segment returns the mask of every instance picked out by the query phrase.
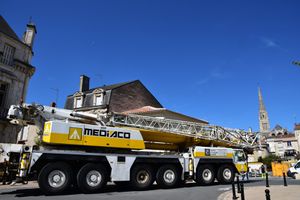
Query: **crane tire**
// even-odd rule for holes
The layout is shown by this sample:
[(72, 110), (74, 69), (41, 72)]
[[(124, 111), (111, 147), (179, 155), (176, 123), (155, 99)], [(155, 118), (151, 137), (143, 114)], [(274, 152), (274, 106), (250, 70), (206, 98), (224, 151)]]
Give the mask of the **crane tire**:
[(40, 188), (44, 193), (49, 195), (52, 194), (59, 194), (63, 192), (68, 189), (72, 182), (72, 170), (69, 164), (62, 162), (55, 162), (53, 163), (49, 163), (44, 166), (40, 171), (38, 177), (38, 183)]
[(201, 163), (197, 170), (196, 175), (196, 182), (201, 185), (210, 185), (214, 183), (215, 175), (215, 171), (212, 165), (207, 164), (205, 165), (201, 165)]
[(158, 170), (156, 176), (156, 180), (157, 184), (163, 188), (170, 188), (175, 187), (179, 184), (180, 178), (180, 176), (179, 171), (177, 167), (173, 165), (162, 165)]
[(153, 170), (151, 166), (143, 164), (139, 165), (136, 165), (132, 168), (130, 176), (130, 179), (131, 185), (135, 188), (139, 190), (143, 190), (149, 188), (153, 183), (155, 179)]
[(235, 173), (234, 168), (230, 165), (221, 165), (218, 170), (217, 177), (218, 181), (223, 184), (228, 184), (233, 182), (235, 177)]
[(80, 190), (84, 193), (92, 193), (100, 191), (106, 184), (107, 182), (107, 171), (106, 167), (100, 164), (99, 164), (90, 163), (86, 164), (78, 171), (77, 176), (77, 184)]

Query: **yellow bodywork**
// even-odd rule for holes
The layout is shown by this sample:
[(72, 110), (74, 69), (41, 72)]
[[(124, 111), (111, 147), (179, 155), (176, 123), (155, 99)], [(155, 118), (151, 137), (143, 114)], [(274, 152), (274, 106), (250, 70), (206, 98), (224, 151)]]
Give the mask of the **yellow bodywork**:
[(240, 150), (234, 150), (230, 148), (216, 147), (199, 147), (197, 146), (194, 150), (194, 157), (197, 158), (208, 158), (215, 159), (213, 158), (224, 159), (232, 159), (232, 163), (235, 165), (236, 169), (240, 174), (243, 174), (248, 171), (247, 170), (248, 167), (246, 159), (239, 159), (235, 158), (237, 152), (242, 153), (243, 153), (243, 151), (239, 149)]
[(243, 174), (247, 172), (248, 165), (247, 162), (238, 162), (240, 163), (235, 163), (236, 168), (239, 173)]
[[(128, 130), (116, 128), (104, 129), (108, 132), (107, 136), (92, 135), (88, 135), (84, 134), (84, 130), (88, 127), (87, 126), (62, 122), (50, 121), (45, 123), (44, 129), (44, 133), (42, 139), (43, 142), (50, 144), (75, 145), (98, 147), (122, 148), (131, 149), (145, 149), (145, 145), (142, 136), (138, 137), (139, 132), (135, 131), (127, 131), (131, 134), (131, 138), (124, 138), (110, 137), (117, 131), (122, 133)], [(98, 126), (90, 125), (89, 124), (88, 128), (98, 130)]]

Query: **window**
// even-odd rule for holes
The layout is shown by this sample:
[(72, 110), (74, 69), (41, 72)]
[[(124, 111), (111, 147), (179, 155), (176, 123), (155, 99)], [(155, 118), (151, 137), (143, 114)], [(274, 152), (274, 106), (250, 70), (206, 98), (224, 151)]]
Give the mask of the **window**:
[(93, 97), (94, 95), (93, 100), (93, 106), (96, 106), (103, 105), (104, 101), (104, 99), (105, 91), (103, 89), (99, 88), (95, 89), (93, 92)]
[(268, 124), (267, 123), (263, 123), (262, 126), (263, 126), (263, 130), (268, 130)]
[(82, 107), (82, 99), (84, 98), (80, 97), (75, 97), (74, 100), (74, 108), (78, 108)]
[(94, 104), (95, 106), (100, 105), (104, 104), (103, 103), (103, 95), (101, 94), (96, 94), (94, 100)]
[(8, 87), (8, 84), (2, 83), (0, 83), (0, 107), (4, 107), (6, 95)]
[(235, 151), (234, 152), (234, 156), (235, 162), (242, 162), (246, 160), (247, 160), (246, 156), (243, 151), (239, 150)]
[(287, 141), (287, 146), (290, 147), (292, 146), (292, 142), (291, 141)]
[(13, 60), (15, 51), (15, 48), (7, 44), (5, 44), (4, 47), (3, 55), (1, 61), (3, 63), (7, 65), (11, 65), (13, 64)]

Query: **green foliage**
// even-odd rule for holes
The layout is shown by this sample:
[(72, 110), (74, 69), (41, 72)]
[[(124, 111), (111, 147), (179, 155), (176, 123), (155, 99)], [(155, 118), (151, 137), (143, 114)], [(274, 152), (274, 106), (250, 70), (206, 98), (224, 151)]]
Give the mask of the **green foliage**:
[(268, 170), (271, 169), (271, 163), (276, 161), (280, 162), (282, 161), (281, 157), (280, 157), (272, 154), (268, 156), (264, 158), (263, 159), (262, 157), (260, 162), (264, 163), (267, 167)]
[(34, 142), (36, 146), (41, 146), (42, 142), (42, 140), (40, 136), (36, 136), (34, 139)]

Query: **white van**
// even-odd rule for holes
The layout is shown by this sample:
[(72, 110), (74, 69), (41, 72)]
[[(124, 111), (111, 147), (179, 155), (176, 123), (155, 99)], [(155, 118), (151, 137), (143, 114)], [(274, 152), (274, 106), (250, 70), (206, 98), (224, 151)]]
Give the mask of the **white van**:
[(294, 178), (295, 178), (295, 174), (300, 174), (300, 160), (298, 161), (297, 162), (297, 163), (290, 168), (289, 169), (287, 173), (287, 176)]

